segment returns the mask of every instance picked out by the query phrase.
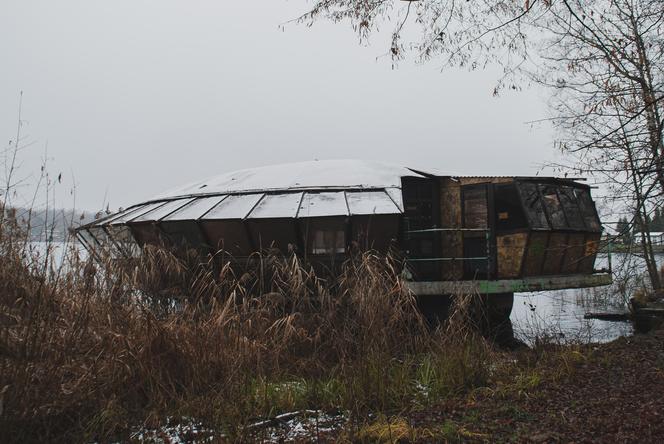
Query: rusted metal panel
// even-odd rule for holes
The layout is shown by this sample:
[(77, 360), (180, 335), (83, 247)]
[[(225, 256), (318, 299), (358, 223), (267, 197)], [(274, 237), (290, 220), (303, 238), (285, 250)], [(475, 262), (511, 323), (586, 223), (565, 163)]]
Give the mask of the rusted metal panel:
[(523, 232), (496, 236), (496, 242), (497, 250), (496, 254), (498, 278), (515, 278), (520, 275), (524, 253), (526, 248), (528, 236), (528, 232)]

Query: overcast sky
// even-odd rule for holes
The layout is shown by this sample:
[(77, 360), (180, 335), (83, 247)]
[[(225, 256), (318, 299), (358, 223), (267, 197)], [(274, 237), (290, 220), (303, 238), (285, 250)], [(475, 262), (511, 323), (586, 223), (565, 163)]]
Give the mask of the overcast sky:
[(0, 58), (0, 136), (4, 147), (15, 136), (19, 92), (24, 90), (23, 111), (25, 141), (33, 144), (21, 153), (20, 177), (33, 186), (45, 148), (48, 144), (48, 169), (55, 178), (62, 171), (62, 184), (57, 186), (58, 205), (70, 207), (75, 203), (69, 194), (75, 180), (77, 208), (99, 209), (106, 198), (112, 209), (141, 201), (170, 188), (219, 173), (247, 167), (302, 160), (338, 158), (376, 159), (457, 174), (535, 174), (542, 162), (553, 157), (552, 132), (547, 126), (534, 128), (524, 122), (548, 116), (543, 93), (534, 88), (496, 98), (491, 96), (498, 72), (440, 71), (441, 61), (419, 65), (405, 62), (392, 71), (390, 57), (383, 57), (390, 37), (377, 35), (363, 47), (349, 26), (319, 22), (310, 28), (300, 25), (278, 26), (307, 10), (307, 0), (263, 0), (250, 2), (215, 0), (107, 0), (3, 0), (0, 9)]

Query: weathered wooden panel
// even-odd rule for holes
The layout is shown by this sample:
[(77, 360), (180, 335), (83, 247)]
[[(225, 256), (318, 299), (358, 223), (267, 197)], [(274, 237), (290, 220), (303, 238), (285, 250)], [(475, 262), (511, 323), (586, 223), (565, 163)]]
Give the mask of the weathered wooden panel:
[[(462, 223), (461, 210), (461, 190), (459, 182), (446, 178), (442, 178), (440, 192), (440, 219), (442, 228), (460, 228)], [(463, 257), (463, 241), (461, 232), (457, 231), (446, 231), (441, 233), (442, 255), (446, 257), (455, 257), (459, 258)], [(463, 278), (463, 265), (462, 261), (441, 261), (442, 280), (458, 280)]]
[(496, 184), (503, 183), (509, 183), (514, 182), (514, 177), (483, 177), (479, 176), (477, 177), (461, 177), (457, 178), (459, 185), (468, 185), (486, 183), (492, 183)]
[(399, 215), (386, 214), (388, 215), (373, 215), (351, 216), (351, 239), (352, 247), (362, 250), (375, 250), (385, 254), (398, 236), (399, 224)]
[(594, 265), (597, 254), (601, 233), (592, 233), (590, 234), (586, 234), (584, 251), (583, 258), (580, 263), (578, 271), (580, 273), (592, 273), (594, 269)]
[(551, 232), (550, 234), (545, 257), (543, 270), (543, 274), (547, 275), (556, 274), (561, 274), (562, 263), (567, 246), (567, 233)]
[(528, 236), (528, 232), (498, 235), (496, 239), (497, 253), (496, 259), (497, 261), (497, 270), (499, 278), (512, 278), (519, 277), (521, 270), (522, 262), (527, 244)]
[(524, 276), (537, 276), (542, 274), (545, 258), (547, 244), (549, 233), (545, 232), (532, 231), (529, 236), (526, 255), (523, 266)]
[(200, 225), (206, 237), (210, 242), (212, 248), (216, 251), (222, 249), (236, 257), (247, 256), (256, 251), (249, 238), (247, 227), (243, 224), (241, 220), (201, 220)]
[(574, 233), (568, 235), (566, 250), (561, 272), (564, 274), (569, 274), (576, 273), (579, 267), (580, 263), (583, 259), (585, 251), (585, 233)]

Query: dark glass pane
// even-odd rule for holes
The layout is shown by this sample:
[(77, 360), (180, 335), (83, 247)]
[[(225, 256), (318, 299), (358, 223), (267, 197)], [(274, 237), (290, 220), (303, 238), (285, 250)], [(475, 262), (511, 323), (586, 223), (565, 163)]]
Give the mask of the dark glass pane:
[(568, 228), (562, 206), (559, 199), (555, 186), (551, 185), (540, 185), (540, 189), (545, 207), (548, 213), (553, 229), (563, 229)]
[(567, 218), (570, 228), (578, 230), (585, 230), (585, 224), (580, 210), (578, 205), (579, 195), (581, 190), (565, 186), (559, 188), (559, 196)]
[(578, 203), (586, 225), (588, 230), (597, 232), (601, 231), (601, 227), (600, 222), (597, 216), (594, 203), (591, 198), (589, 190), (585, 189), (581, 190), (577, 190), (578, 194)]
[(537, 229), (548, 229), (549, 227), (548, 223), (539, 194), (537, 184), (528, 182), (521, 182), (519, 187), (525, 207), (526, 214), (532, 228)]
[(498, 230), (513, 230), (527, 228), (528, 225), (515, 184), (504, 185), (496, 186), (494, 191), (495, 225)]

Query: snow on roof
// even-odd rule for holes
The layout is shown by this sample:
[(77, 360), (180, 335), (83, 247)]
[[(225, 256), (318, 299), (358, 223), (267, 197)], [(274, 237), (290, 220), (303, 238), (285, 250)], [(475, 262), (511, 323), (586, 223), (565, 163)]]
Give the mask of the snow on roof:
[(356, 160), (326, 160), (324, 161), (311, 161), (276, 165), (247, 169), (226, 173), (181, 187), (170, 190), (155, 197), (151, 200), (167, 199), (186, 196), (233, 193), (274, 191), (285, 190), (308, 190), (332, 188), (347, 189), (366, 189), (401, 188), (401, 177), (422, 177), (424, 176), (408, 168), (383, 162)]

